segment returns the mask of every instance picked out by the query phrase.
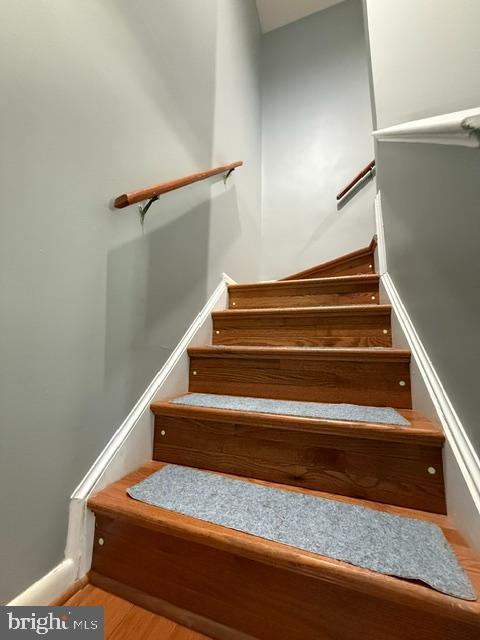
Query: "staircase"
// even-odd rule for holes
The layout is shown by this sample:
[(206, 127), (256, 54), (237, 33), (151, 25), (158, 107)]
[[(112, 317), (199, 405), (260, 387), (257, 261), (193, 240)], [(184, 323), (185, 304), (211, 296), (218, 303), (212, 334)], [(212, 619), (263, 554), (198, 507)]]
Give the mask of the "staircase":
[[(170, 463), (238, 476), (249, 481), (365, 506), (385, 512), (417, 518), (439, 525), (476, 589), (480, 594), (480, 565), (446, 515), (442, 457), (444, 438), (438, 427), (411, 408), (409, 352), (392, 347), (390, 307), (379, 301), (379, 278), (374, 272), (374, 241), (370, 246), (281, 281), (229, 286), (229, 310), (213, 313), (212, 345), (190, 349), (190, 394), (210, 394), (181, 403), (172, 400), (153, 404), (155, 428), (153, 461), (92, 497), (88, 505), (97, 516), (91, 581), (94, 585), (218, 640), (431, 640), (471, 640), (480, 638), (480, 604), (448, 596), (415, 582), (392, 577), (133, 500), (125, 490)], [(299, 402), (348, 403), (370, 407), (394, 407), (411, 426), (302, 414)], [(248, 399), (268, 400), (269, 411), (251, 410)]]

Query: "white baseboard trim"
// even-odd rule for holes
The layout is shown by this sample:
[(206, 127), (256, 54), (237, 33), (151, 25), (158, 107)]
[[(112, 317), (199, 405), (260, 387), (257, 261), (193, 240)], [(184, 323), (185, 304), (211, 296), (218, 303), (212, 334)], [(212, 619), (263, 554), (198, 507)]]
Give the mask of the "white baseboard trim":
[(41, 606), (48, 605), (57, 600), (76, 580), (76, 567), (73, 559), (66, 559), (52, 570), (8, 603), (8, 606)]
[(10, 604), (21, 605), (42, 605), (51, 603), (64, 593), (75, 581), (85, 576), (91, 565), (94, 529), (94, 516), (87, 508), (87, 502), (91, 495), (152, 459), (154, 421), (149, 407), (153, 401), (170, 398), (188, 391), (189, 373), (188, 347), (198, 345), (211, 344), (212, 325), (211, 314), (214, 310), (226, 308), (228, 303), (228, 285), (236, 282), (223, 273), (221, 281), (157, 375), (112, 437), (72, 494), (70, 501), (68, 530), (64, 561), (13, 600)]
[[(408, 346), (412, 354), (412, 394), (414, 407), (426, 414), (430, 418), (440, 423), (444, 431), (447, 443), (444, 453), (445, 477), (448, 513), (451, 515), (460, 531), (473, 547), (480, 553), (480, 461), (428, 355), (389, 273), (386, 271), (381, 274), (381, 285), (385, 302), (391, 303), (394, 316), (392, 320), (400, 331), (397, 341), (402, 343), (394, 346)], [(376, 203), (377, 241), (379, 245), (379, 255), (386, 255), (380, 195)], [(392, 334), (395, 340), (395, 325)]]

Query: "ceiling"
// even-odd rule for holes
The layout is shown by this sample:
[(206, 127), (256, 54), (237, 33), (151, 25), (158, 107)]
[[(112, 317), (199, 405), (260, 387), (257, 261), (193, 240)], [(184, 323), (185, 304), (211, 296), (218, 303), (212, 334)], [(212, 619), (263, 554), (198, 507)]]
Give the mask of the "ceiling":
[(343, 0), (256, 0), (262, 31), (264, 33), (280, 27), (327, 8), (342, 1)]

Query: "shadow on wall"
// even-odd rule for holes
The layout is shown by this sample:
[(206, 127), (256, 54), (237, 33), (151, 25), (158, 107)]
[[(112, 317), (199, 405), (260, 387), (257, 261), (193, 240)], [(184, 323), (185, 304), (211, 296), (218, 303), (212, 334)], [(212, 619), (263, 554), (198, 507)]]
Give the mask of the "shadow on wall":
[[(245, 255), (250, 249), (253, 253), (257, 248), (249, 246), (247, 250), (244, 245), (239, 246), (238, 239), (244, 231), (245, 221), (245, 214), (243, 220), (244, 224), (243, 228), (240, 216), (240, 205), (245, 212), (245, 204), (240, 203), (236, 184), (232, 183), (231, 187), (221, 192), (222, 186), (216, 184), (212, 189), (210, 204), (210, 213), (209, 266), (210, 279), (209, 286), (209, 293), (217, 286), (220, 274), (224, 272), (228, 263), (229, 275), (232, 275), (229, 268), (234, 268), (236, 264), (242, 264), (245, 260)], [(248, 259), (255, 260), (257, 256), (253, 255)]]
[[(178, 332), (181, 336), (183, 319), (194, 317), (194, 310), (199, 308), (206, 294), (205, 282), (208, 258), (209, 202), (203, 201), (179, 217), (110, 251), (107, 260), (105, 334), (105, 358), (104, 383), (106, 392), (121, 382), (124, 392), (124, 414), (160, 368), (173, 348), (172, 342)], [(192, 235), (196, 239), (194, 252), (184, 250)], [(148, 216), (161, 215), (159, 202), (157, 210), (150, 209)], [(176, 320), (177, 332), (173, 329)]]
[[(148, 212), (142, 235), (110, 251), (107, 260), (104, 387), (106, 392), (119, 383), (124, 389), (123, 411), (125, 415), (170, 354), (208, 296), (209, 258), (212, 207), (209, 181), (161, 198)], [(214, 135), (218, 13), (218, 0), (208, 0), (203, 4), (200, 25), (196, 0), (162, 0), (162, 14), (165, 20), (158, 20), (158, 6), (148, 0), (140, 0), (136, 3), (117, 1), (109, 3), (137, 48), (136, 85), (151, 104), (167, 120), (176, 144), (188, 153), (188, 161), (196, 168), (209, 167), (213, 153)], [(161, 167), (167, 164), (173, 140), (159, 140), (157, 131), (152, 131), (152, 146), (157, 148)]]
[[(176, 195), (171, 194), (150, 209), (145, 224), (152, 223), (153, 216), (159, 216), (160, 226), (111, 251), (108, 256), (107, 263), (104, 388), (106, 392), (120, 383), (124, 390), (124, 416), (132, 404), (159, 370), (211, 293), (208, 289), (208, 271), (210, 259), (210, 232), (212, 224), (212, 209), (227, 211), (228, 219), (223, 226), (224, 249), (234, 242), (240, 225), (236, 190), (234, 185), (213, 199), (209, 197), (208, 182), (203, 188), (196, 186), (191, 189), (204, 192), (202, 201), (174, 218), (162, 224), (161, 217), (167, 215), (168, 199), (175, 199)], [(132, 215), (138, 215), (136, 210), (132, 206)]]
[[(115, 0), (39, 3), (19, 0), (4, 6), (5, 37), (0, 42), (0, 68), (9, 99), (4, 115), (10, 126), (2, 133), (2, 148), (9, 156), (1, 175), (4, 210), (18, 213), (3, 220), (1, 334), (10, 338), (1, 345), (6, 378), (1, 399), (3, 451), (0, 481), (16, 490), (5, 495), (1, 513), (8, 525), (1, 533), (0, 543), (6, 558), (0, 579), (0, 602), (8, 601), (59, 563), (63, 556), (69, 495), (165, 360), (210, 293), (206, 279), (217, 280), (241, 227), (235, 190), (231, 185), (212, 202), (210, 183), (170, 195), (149, 211), (143, 236), (136, 211), (114, 215), (105, 207), (110, 198), (129, 186), (137, 187), (211, 166), (214, 149), (216, 93), (237, 95), (240, 72), (235, 66), (219, 77), (217, 66), (218, 9), (226, 0), (196, 0)], [(240, 134), (232, 133), (221, 152), (239, 148)], [(220, 226), (222, 236), (212, 240), (212, 222)], [(27, 182), (28, 191), (19, 203), (18, 191)], [(54, 191), (56, 197), (45, 203), (45, 192)]]
[(337, 210), (339, 211), (343, 209), (368, 183), (374, 178), (376, 174), (375, 169), (373, 169), (362, 178), (360, 180), (357, 184), (353, 186), (351, 190), (342, 198), (337, 202)]
[[(350, 196), (344, 198), (345, 202), (340, 206), (339, 202), (336, 210), (321, 218), (321, 212), (318, 213), (318, 222), (302, 248), (302, 253), (306, 253), (309, 249), (318, 243), (336, 226), (340, 229), (349, 229), (349, 218), (347, 214), (354, 214), (356, 208), (370, 209), (372, 219), (373, 217), (373, 206), (372, 202), (375, 196), (376, 188), (376, 181), (369, 178), (353, 189)], [(365, 240), (364, 233), (355, 240), (354, 247), (357, 249), (367, 244)], [(343, 217), (343, 220), (338, 219), (340, 211)], [(372, 235), (375, 228), (372, 226)], [(369, 223), (366, 228), (371, 226)], [(314, 266), (314, 263), (308, 266)]]

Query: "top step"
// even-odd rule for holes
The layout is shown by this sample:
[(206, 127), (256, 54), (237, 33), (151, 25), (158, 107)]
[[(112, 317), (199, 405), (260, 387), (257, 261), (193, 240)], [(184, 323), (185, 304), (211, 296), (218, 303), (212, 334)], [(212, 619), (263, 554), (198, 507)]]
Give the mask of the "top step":
[(376, 274), (344, 276), (277, 281), (232, 285), (228, 286), (229, 296), (229, 309), (242, 309), (296, 307), (311, 307), (327, 305), (346, 305), (379, 304), (379, 276)]
[(281, 280), (293, 280), (337, 276), (341, 275), (370, 274), (375, 272), (375, 264), (374, 255), (377, 244), (376, 235), (368, 246), (336, 258), (332, 260), (286, 277)]

